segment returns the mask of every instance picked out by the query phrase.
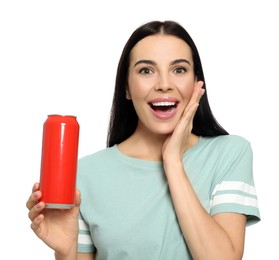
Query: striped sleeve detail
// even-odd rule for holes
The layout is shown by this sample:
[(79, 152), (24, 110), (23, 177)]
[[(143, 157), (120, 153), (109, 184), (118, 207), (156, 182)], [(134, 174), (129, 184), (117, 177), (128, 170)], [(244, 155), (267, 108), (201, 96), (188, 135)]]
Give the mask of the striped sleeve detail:
[(215, 187), (212, 193), (210, 204), (211, 214), (214, 214), (222, 212), (236, 212), (247, 215), (251, 215), (259, 218), (258, 202), (255, 188), (253, 186), (241, 181), (223, 181)]
[(89, 227), (86, 222), (81, 219), (78, 220), (79, 230), (82, 231), (80, 230), (87, 232), (89, 232)]
[(78, 244), (88, 245), (92, 245), (92, 240), (90, 236), (88, 235), (79, 233), (78, 238)]
[(244, 192), (248, 194), (256, 195), (256, 192), (254, 186), (248, 184), (244, 182), (238, 181), (223, 181), (223, 182), (217, 185), (216, 186), (212, 194), (214, 196), (217, 192), (229, 190), (234, 191), (232, 190)]
[(85, 221), (84, 221), (81, 219), (80, 218), (78, 222), (79, 224), (79, 231), (78, 240), (78, 244), (89, 245), (93, 245), (92, 238), (91, 239), (89, 228)]
[(211, 207), (213, 207), (219, 204), (228, 203), (239, 204), (245, 206), (246, 206), (258, 207), (257, 200), (258, 199), (247, 197), (242, 195), (232, 194), (221, 194), (223, 195), (218, 195), (214, 197), (214, 198), (211, 202)]

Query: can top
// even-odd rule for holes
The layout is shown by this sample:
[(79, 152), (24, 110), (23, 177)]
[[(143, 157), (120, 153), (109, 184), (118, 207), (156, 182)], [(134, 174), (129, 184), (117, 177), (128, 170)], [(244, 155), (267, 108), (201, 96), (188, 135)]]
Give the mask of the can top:
[(48, 117), (71, 117), (76, 118), (76, 116), (72, 115), (67, 115), (53, 114), (49, 114)]

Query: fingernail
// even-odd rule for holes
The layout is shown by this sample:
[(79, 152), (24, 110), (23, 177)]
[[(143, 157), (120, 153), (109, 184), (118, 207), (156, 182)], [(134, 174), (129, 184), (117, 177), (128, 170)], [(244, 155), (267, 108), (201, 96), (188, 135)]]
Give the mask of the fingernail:
[(43, 207), (43, 203), (42, 202), (38, 202), (40, 203), (36, 203), (38, 204), (36, 205), (38, 209), (44, 208)]
[(37, 191), (33, 193), (33, 195), (35, 199), (39, 198), (39, 191)]

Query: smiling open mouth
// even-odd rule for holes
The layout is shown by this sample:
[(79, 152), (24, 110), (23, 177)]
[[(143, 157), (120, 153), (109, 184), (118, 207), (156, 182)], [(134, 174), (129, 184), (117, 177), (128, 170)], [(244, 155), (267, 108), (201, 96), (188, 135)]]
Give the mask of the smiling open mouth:
[(156, 112), (168, 112), (170, 113), (174, 111), (177, 106), (178, 103), (176, 102), (172, 102), (169, 101), (165, 102), (154, 102), (150, 103), (151, 108)]

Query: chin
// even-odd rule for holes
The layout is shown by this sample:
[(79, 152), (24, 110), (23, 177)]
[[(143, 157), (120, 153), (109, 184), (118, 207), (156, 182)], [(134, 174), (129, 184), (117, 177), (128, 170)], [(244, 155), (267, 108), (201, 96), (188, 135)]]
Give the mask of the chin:
[(145, 122), (145, 124), (144, 125), (141, 121), (138, 123), (137, 130), (137, 131), (151, 135), (167, 135), (171, 134), (174, 130), (176, 126), (177, 122), (155, 122)]
[(155, 127), (151, 130), (154, 134), (163, 135), (168, 135), (172, 133), (174, 131), (175, 127), (165, 126), (161, 126), (163, 127), (156, 127), (155, 129)]

